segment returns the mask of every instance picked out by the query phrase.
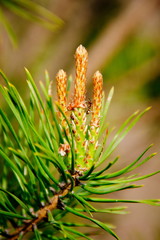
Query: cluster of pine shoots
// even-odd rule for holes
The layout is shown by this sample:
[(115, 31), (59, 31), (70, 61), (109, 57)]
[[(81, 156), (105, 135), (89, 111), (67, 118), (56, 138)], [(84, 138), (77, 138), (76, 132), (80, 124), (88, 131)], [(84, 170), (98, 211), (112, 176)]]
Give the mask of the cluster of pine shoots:
[[(94, 74), (93, 78), (94, 90), (92, 107), (90, 106), (91, 102), (86, 100), (86, 75), (88, 59), (88, 54), (85, 48), (81, 44), (77, 49), (75, 54), (76, 64), (76, 73), (74, 93), (74, 97), (71, 103), (67, 104), (67, 78), (66, 73), (62, 70), (58, 71), (56, 78), (57, 82), (58, 104), (62, 112), (58, 114), (61, 122), (60, 124), (65, 135), (67, 135), (67, 140), (60, 146), (59, 153), (63, 156), (68, 156), (64, 159), (68, 169), (72, 169), (74, 168), (78, 175), (83, 175), (84, 172), (92, 167), (95, 161), (94, 156), (96, 150), (98, 146), (98, 141), (100, 126), (100, 121), (102, 101), (102, 93), (103, 79), (102, 74), (98, 71)], [(74, 141), (75, 157), (74, 165), (76, 166), (71, 166), (72, 160), (71, 162), (72, 155), (70, 151), (70, 144), (72, 137)], [(92, 116), (87, 126), (87, 113), (91, 112)], [(71, 132), (67, 123), (69, 121), (71, 128)]]

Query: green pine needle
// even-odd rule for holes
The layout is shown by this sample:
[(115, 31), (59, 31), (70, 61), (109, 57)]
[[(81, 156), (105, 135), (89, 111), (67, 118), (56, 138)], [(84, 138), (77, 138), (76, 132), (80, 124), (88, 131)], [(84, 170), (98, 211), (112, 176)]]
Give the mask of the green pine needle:
[[(6, 237), (5, 228), (9, 229), (9, 233), (8, 237), (12, 240), (12, 233), (19, 231), (16, 236), (20, 239), (29, 231), (33, 232), (33, 237), (38, 240), (45, 239), (77, 239), (81, 238), (91, 240), (92, 232), (89, 232), (91, 227), (101, 229), (112, 235), (115, 239), (119, 239), (114, 231), (111, 223), (107, 224), (95, 219), (96, 213), (111, 214), (127, 214), (126, 207), (116, 206), (111, 208), (103, 207), (103, 203), (141, 203), (156, 206), (160, 206), (160, 200), (152, 199), (142, 200), (116, 199), (102, 198), (103, 195), (113, 193), (119, 191), (142, 187), (142, 185), (136, 185), (131, 183), (140, 181), (159, 173), (160, 171), (138, 176), (131, 172), (153, 158), (155, 153), (145, 156), (152, 145), (148, 147), (133, 161), (122, 169), (112, 170), (112, 166), (118, 162), (119, 156), (112, 160), (111, 155), (125, 137), (149, 108), (141, 112), (136, 112), (129, 117), (122, 125), (107, 145), (106, 142), (108, 135), (104, 133), (108, 127), (105, 122), (106, 117), (113, 94), (113, 87), (109, 93), (107, 100), (103, 99), (98, 137), (102, 139), (97, 148), (94, 155), (93, 164), (83, 172), (76, 169), (78, 152), (76, 150), (76, 144), (73, 126), (73, 122), (58, 104), (54, 103), (50, 94), (50, 85), (48, 73), (45, 76), (46, 83), (40, 83), (43, 94), (42, 96), (40, 92), (27, 68), (26, 70), (28, 89), (30, 95), (29, 104), (24, 101), (21, 93), (19, 93), (13, 84), (11, 84), (3, 72), (0, 73), (5, 82), (6, 86), (0, 86), (0, 90), (10, 110), (0, 109), (0, 134), (1, 138), (0, 147), (1, 165), (0, 186), (0, 212), (1, 236)], [(67, 217), (69, 213), (79, 218), (80, 222), (76, 220), (71, 222)], [(89, 131), (90, 127), (87, 125), (86, 142), (90, 139)], [(60, 147), (65, 150), (65, 146), (69, 147), (69, 152), (60, 152)], [(89, 231), (86, 233), (81, 230), (77, 230), (77, 227), (84, 227)], [(94, 203), (101, 203), (100, 209), (95, 208)], [(59, 112), (65, 122), (63, 125), (58, 114)], [(105, 161), (105, 166), (97, 170), (97, 168)], [(67, 87), (67, 95), (69, 88), (71, 77)], [(14, 125), (10, 117), (11, 113), (13, 117)], [(25, 224), (31, 228), (28, 231)], [(10, 222), (15, 224), (11, 226)], [(130, 177), (127, 173), (131, 173)], [(85, 142), (78, 144), (85, 144)]]

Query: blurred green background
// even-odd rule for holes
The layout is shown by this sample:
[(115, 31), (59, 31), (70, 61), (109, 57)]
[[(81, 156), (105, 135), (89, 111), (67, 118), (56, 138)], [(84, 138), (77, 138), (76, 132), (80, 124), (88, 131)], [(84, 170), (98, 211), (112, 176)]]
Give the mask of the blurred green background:
[[(54, 80), (57, 71), (62, 68), (70, 75), (74, 75), (74, 53), (79, 44), (85, 45), (89, 53), (88, 80), (87, 93), (90, 98), (92, 94), (92, 76), (95, 71), (99, 70), (103, 73), (104, 79), (104, 86), (106, 94), (113, 85), (115, 88), (115, 92), (108, 118), (111, 126), (119, 126), (130, 114), (138, 109), (143, 109), (149, 106), (153, 107), (140, 121), (123, 142), (117, 150), (117, 154), (121, 156), (120, 161), (121, 166), (125, 166), (125, 162), (131, 161), (137, 157), (149, 144), (154, 143), (153, 151), (159, 153), (152, 161), (140, 169), (141, 173), (148, 173), (160, 169), (160, 2), (159, 0), (57, 0), (0, 0), (0, 67), (19, 90), (27, 100), (28, 96), (24, 67), (27, 67), (32, 74), (36, 82), (43, 81), (44, 77), (44, 71), (47, 69), (52, 80)], [(132, 204), (128, 206), (131, 213), (125, 216), (116, 216), (111, 219), (109, 215), (97, 215), (97, 218), (106, 221), (111, 222), (117, 226), (116, 232), (121, 239), (130, 240), (160, 240), (160, 225), (159, 221), (160, 211), (159, 207), (154, 207)], [(110, 197), (116, 198), (137, 199), (160, 198), (160, 192), (159, 188), (160, 174), (145, 181), (145, 188), (127, 191), (114, 194)], [(103, 231), (101, 236), (95, 236), (94, 239), (105, 239), (109, 240), (113, 237), (105, 236)], [(8, 110), (0, 95), (0, 104)], [(53, 90), (56, 97), (56, 86)], [(0, 79), (1, 84), (5, 83)]]

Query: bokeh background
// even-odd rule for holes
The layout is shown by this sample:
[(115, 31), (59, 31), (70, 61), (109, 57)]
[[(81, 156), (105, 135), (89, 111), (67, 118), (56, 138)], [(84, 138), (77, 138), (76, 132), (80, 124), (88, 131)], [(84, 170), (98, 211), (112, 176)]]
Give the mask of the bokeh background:
[[(74, 77), (74, 54), (75, 50), (79, 44), (85, 45), (89, 53), (89, 59), (87, 87), (87, 92), (89, 99), (92, 94), (92, 75), (96, 70), (100, 70), (104, 77), (104, 87), (106, 94), (113, 85), (115, 88), (115, 92), (111, 107), (109, 112), (108, 119), (110, 126), (118, 126), (132, 113), (138, 109), (141, 110), (152, 105), (152, 109), (144, 116), (119, 147), (115, 153), (121, 156), (118, 168), (135, 159), (149, 144), (154, 143), (151, 152), (159, 152), (155, 158), (138, 170), (142, 174), (148, 173), (160, 169), (160, 0), (36, 0), (32, 1), (26, 0), (0, 0), (0, 67), (23, 95), (24, 99), (28, 98), (28, 90), (26, 87), (26, 77), (24, 71), (24, 67), (28, 68), (37, 83), (44, 80), (44, 72), (47, 68), (52, 81), (55, 77), (57, 71), (62, 68)], [(130, 213), (127, 215), (116, 216), (104, 215), (96, 215), (96, 217), (102, 221), (109, 222), (117, 226), (116, 233), (124, 240), (160, 240), (160, 209), (157, 207), (132, 204), (128, 204)], [(125, 199), (139, 199), (160, 198), (160, 174), (149, 179), (141, 182), (146, 185), (141, 189), (123, 191), (116, 193), (109, 197)], [(100, 236), (94, 236), (93, 239), (109, 240), (114, 239), (102, 231)], [(2, 96), (0, 96), (0, 105), (8, 110), (3, 101)], [(53, 94), (56, 95), (55, 83), (53, 85)], [(4, 84), (1, 78), (0, 82)]]

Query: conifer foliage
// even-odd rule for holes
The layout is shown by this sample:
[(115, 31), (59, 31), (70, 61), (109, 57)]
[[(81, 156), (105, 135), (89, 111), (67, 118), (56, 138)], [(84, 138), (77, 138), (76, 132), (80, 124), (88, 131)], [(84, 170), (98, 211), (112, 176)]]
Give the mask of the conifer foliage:
[[(52, 100), (52, 93), (51, 89), (54, 83), (50, 82), (47, 72), (45, 76), (45, 84), (40, 82), (42, 97), (28, 69), (26, 70), (27, 80), (30, 95), (29, 102), (25, 103), (22, 97), (15, 87), (9, 81), (1, 70), (1, 74), (5, 82), (5, 86), (0, 86), (1, 92), (11, 112), (6, 114), (5, 109), (0, 109), (0, 148), (1, 164), (0, 187), (0, 234), (3, 239), (8, 239), (12, 240), (21, 239), (69, 239), (73, 240), (78, 239), (93, 239), (92, 236), (96, 234), (98, 229), (102, 229), (113, 236), (113, 238), (119, 239), (115, 232), (112, 230), (113, 226), (109, 223), (105, 223), (96, 219), (96, 213), (111, 214), (122, 214), (126, 213), (124, 206), (117, 206), (117, 203), (142, 203), (160, 206), (160, 200), (137, 200), (113, 199), (109, 197), (109, 193), (133, 188), (142, 187), (133, 183), (157, 174), (159, 171), (143, 176), (128, 174), (152, 158), (155, 154), (144, 156), (151, 146), (147, 147), (141, 155), (135, 160), (121, 169), (117, 170), (112, 170), (112, 166), (117, 163), (118, 157), (112, 159), (112, 154), (117, 147), (124, 138), (148, 109), (141, 112), (136, 112), (129, 117), (122, 125), (108, 143), (106, 143), (109, 133), (106, 117), (113, 94), (113, 87), (110, 91), (106, 101), (103, 89), (103, 79), (102, 75), (98, 70), (93, 77), (93, 99), (92, 103), (86, 99), (86, 75), (88, 59), (88, 54), (85, 48), (81, 44), (77, 49), (75, 54), (76, 70), (74, 96), (71, 102), (67, 100), (70, 83), (65, 72), (61, 70), (56, 74), (57, 90), (57, 101)], [(107, 208), (107, 203), (115, 203), (115, 206)], [(101, 203), (99, 208), (95, 207), (93, 203)], [(68, 216), (74, 215), (74, 221), (72, 221), (72, 217), (68, 218)], [(103, 162), (103, 167), (99, 168)], [(13, 121), (10, 120), (12, 115)]]

